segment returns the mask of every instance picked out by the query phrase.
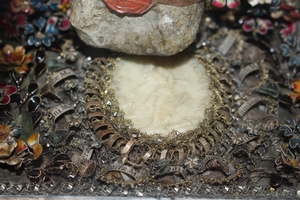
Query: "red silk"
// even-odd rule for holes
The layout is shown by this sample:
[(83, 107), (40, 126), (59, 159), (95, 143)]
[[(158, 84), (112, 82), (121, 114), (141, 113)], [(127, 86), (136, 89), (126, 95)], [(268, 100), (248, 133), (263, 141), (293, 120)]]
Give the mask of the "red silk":
[(104, 0), (104, 1), (108, 7), (112, 10), (116, 11), (117, 13), (124, 14), (141, 14), (148, 10), (152, 5), (152, 0)]
[(201, 1), (203, 0), (103, 0), (110, 9), (118, 13), (123, 14), (141, 14), (149, 10), (154, 4), (159, 3), (176, 6), (187, 6)]

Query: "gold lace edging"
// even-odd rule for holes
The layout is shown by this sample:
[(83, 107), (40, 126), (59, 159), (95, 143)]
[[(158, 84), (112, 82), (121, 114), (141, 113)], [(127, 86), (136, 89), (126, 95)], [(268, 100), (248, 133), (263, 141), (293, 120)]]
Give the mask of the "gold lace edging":
[[(210, 154), (215, 145), (221, 142), (224, 136), (229, 130), (231, 125), (232, 95), (232, 90), (230, 84), (222, 80), (221, 76), (226, 74), (227, 70), (219, 70), (215, 68), (212, 62), (200, 56), (199, 61), (206, 69), (207, 75), (211, 78), (210, 88), (212, 91), (211, 102), (212, 106), (205, 110), (205, 120), (199, 123), (198, 128), (178, 134), (174, 131), (166, 136), (156, 135), (148, 135), (136, 129), (130, 127), (132, 123), (124, 118), (124, 112), (119, 109), (118, 102), (114, 95), (114, 91), (110, 88), (110, 84), (113, 79), (113, 73), (116, 63), (119, 58), (96, 59), (91, 62), (87, 72), (85, 84), (88, 118), (90, 122), (90, 126), (94, 131), (99, 139), (105, 144), (106, 148), (120, 156), (119, 159), (113, 163), (103, 166), (99, 176), (100, 179), (110, 183), (125, 185), (132, 185), (148, 181), (158, 184), (169, 185), (186, 182), (194, 178), (199, 168), (197, 161), (193, 164), (189, 163), (189, 160), (201, 159)], [(241, 170), (236, 166), (235, 174), (229, 174), (224, 179), (226, 182), (237, 177)], [(164, 183), (167, 176), (171, 181)], [(223, 182), (221, 179), (215, 182)]]

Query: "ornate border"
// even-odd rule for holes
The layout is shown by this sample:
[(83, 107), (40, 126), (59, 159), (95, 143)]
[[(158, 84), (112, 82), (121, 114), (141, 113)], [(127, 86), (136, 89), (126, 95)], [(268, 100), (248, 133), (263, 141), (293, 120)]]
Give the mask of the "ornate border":
[[(207, 75), (211, 78), (210, 88), (212, 92), (211, 100), (212, 106), (205, 110), (205, 120), (199, 123), (198, 128), (179, 134), (172, 132), (168, 136), (154, 135), (148, 135), (132, 127), (131, 121), (124, 118), (124, 112), (119, 109), (118, 101), (114, 96), (114, 90), (109, 86), (113, 79), (113, 71), (119, 58), (98, 58), (91, 61), (86, 74), (85, 84), (87, 117), (91, 128), (99, 140), (114, 156), (106, 163), (100, 166), (101, 170), (97, 173), (99, 179), (108, 183), (133, 186), (149, 182), (155, 185), (170, 186), (185, 184), (198, 180), (212, 184), (220, 184), (229, 182), (241, 176), (243, 171), (242, 165), (236, 163), (233, 154), (243, 149), (239, 148), (235, 149), (231, 147), (252, 141), (253, 145), (248, 146), (249, 151), (254, 151), (264, 140), (264, 130), (259, 130), (256, 135), (250, 136), (245, 133), (242, 138), (243, 141), (236, 141), (231, 129), (241, 126), (247, 126), (248, 121), (243, 120), (244, 115), (251, 107), (260, 102), (265, 102), (269, 108), (267, 115), (275, 113), (276, 102), (270, 98), (254, 93), (255, 90), (243, 86), (243, 79), (252, 72), (251, 68), (259, 72), (259, 83), (255, 86), (258, 88), (267, 82), (267, 72), (263, 61), (247, 67), (241, 68), (239, 73), (228, 71), (228, 64), (225, 56), (216, 53), (216, 49), (206, 47), (201, 50), (192, 53), (206, 69)], [(232, 32), (225, 31), (210, 38), (211, 45), (219, 45), (218, 40), (228, 33), (237, 38), (231, 45), (235, 44), (237, 48), (233, 51), (229, 49), (233, 54), (242, 52), (244, 43), (236, 32)], [(252, 94), (251, 98), (244, 97), (242, 105), (237, 105), (237, 100), (234, 96), (240, 92)], [(261, 120), (274, 120), (267, 118)]]

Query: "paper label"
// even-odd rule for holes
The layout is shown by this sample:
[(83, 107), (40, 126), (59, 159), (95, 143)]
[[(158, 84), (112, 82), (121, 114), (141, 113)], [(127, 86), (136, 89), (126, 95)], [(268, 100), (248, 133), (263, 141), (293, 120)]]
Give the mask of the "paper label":
[(61, 115), (66, 112), (71, 110), (75, 110), (73, 108), (73, 106), (66, 104), (61, 104), (57, 106), (52, 109), (51, 113), (53, 116), (55, 121), (60, 115)]
[(62, 80), (68, 77), (72, 76), (76, 76), (76, 73), (71, 69), (67, 68), (65, 69), (60, 71), (53, 74), (50, 79), (51, 85), (53, 86)]
[(236, 40), (236, 37), (230, 34), (228, 35), (227, 36), (218, 48), (219, 51), (224, 55), (226, 55), (231, 47), (232, 47)]
[(240, 117), (243, 117), (249, 109), (253, 107), (254, 105), (263, 100), (264, 100), (263, 98), (259, 97), (255, 97), (251, 99), (246, 102), (238, 109), (238, 113)]
[(108, 172), (114, 171), (118, 171), (123, 172), (127, 174), (133, 176), (131, 177), (135, 177), (136, 180), (140, 178), (141, 177), (141, 173), (140, 173), (136, 170), (128, 166), (120, 164), (112, 164), (108, 166)]
[(260, 69), (260, 66), (256, 63), (252, 63), (254, 64), (251, 64), (242, 69), (238, 75), (236, 79), (234, 79), (238, 84), (238, 85), (242, 84), (243, 80), (245, 79), (247, 75), (251, 73)]
[(81, 156), (81, 160), (90, 160), (90, 159), (92, 155), (94, 150), (91, 148), (87, 146), (85, 146), (83, 152)]

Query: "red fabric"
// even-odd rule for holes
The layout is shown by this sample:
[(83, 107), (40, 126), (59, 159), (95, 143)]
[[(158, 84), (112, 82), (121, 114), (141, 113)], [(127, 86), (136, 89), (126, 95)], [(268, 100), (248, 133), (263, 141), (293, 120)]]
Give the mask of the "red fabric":
[(152, 5), (152, 0), (104, 0), (104, 1), (110, 9), (111, 9), (121, 14), (141, 14), (148, 10)]

